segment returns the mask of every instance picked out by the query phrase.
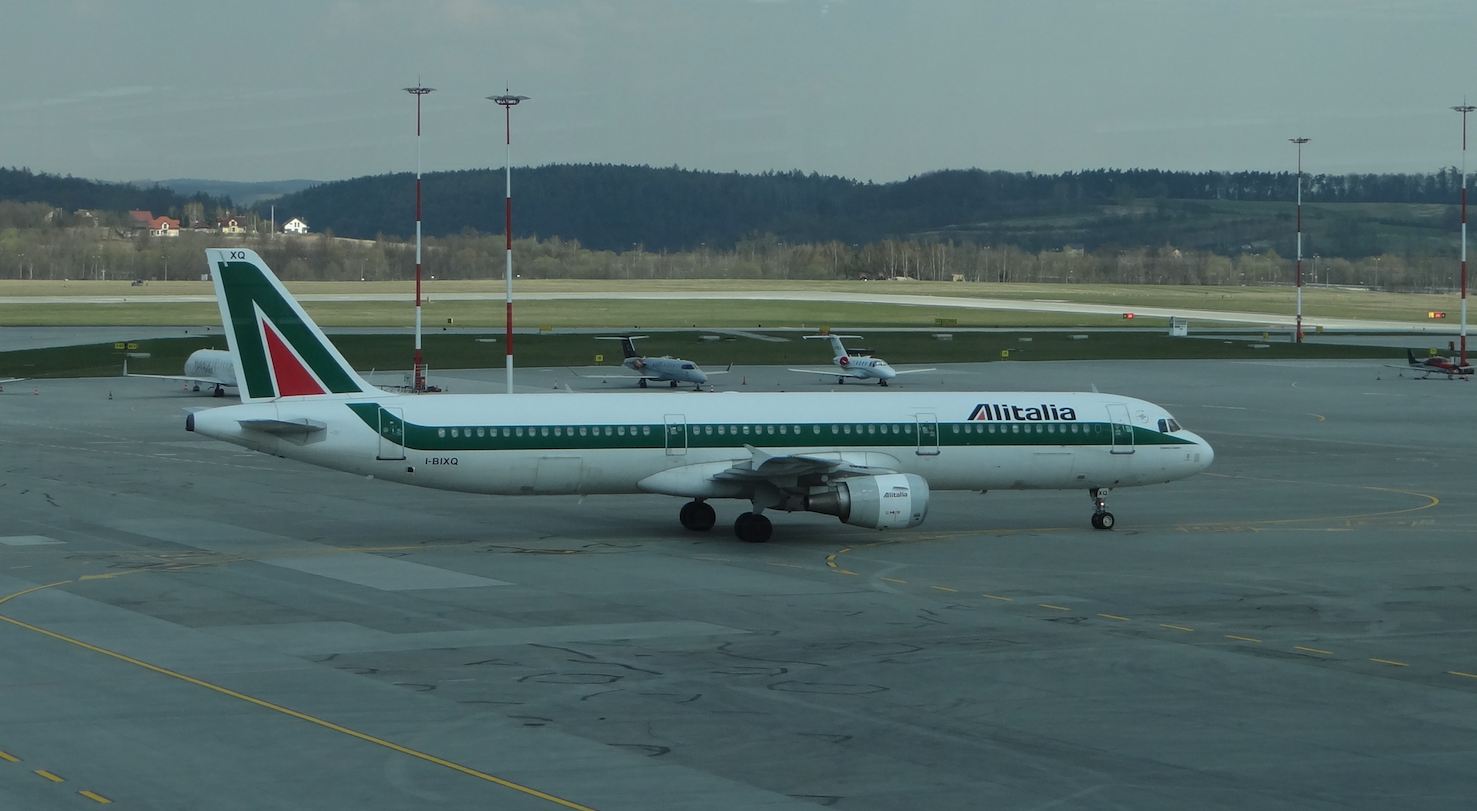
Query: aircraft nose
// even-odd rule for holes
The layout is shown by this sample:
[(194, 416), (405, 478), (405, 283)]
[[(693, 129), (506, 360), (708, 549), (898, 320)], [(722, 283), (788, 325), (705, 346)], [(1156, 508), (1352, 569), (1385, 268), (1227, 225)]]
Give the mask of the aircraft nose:
[(1203, 470), (1209, 467), (1213, 461), (1215, 454), (1211, 445), (1203, 438), (1196, 435), (1195, 439), (1201, 447), (1199, 463), (1199, 468)]

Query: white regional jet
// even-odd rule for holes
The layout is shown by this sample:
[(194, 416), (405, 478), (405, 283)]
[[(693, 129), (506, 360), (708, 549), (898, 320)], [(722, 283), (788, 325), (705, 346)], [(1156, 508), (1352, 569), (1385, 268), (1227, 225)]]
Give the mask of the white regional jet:
[(199, 391), (202, 384), (215, 386), (213, 396), (220, 397), (224, 395), (224, 388), (229, 387), (233, 388), (237, 387), (236, 369), (232, 352), (212, 349), (200, 349), (191, 354), (185, 361), (183, 375), (149, 375), (129, 373), (127, 369), (127, 359), (125, 359), (123, 373), (125, 377), (148, 378), (194, 383), (193, 391)]
[(259, 451), (329, 468), (432, 488), (489, 494), (658, 493), (690, 499), (680, 511), (681, 525), (693, 531), (709, 530), (717, 521), (710, 499), (738, 499), (752, 505), (733, 524), (742, 541), (765, 542), (773, 530), (765, 511), (807, 511), (834, 515), (847, 524), (880, 529), (918, 526), (925, 519), (932, 490), (1055, 489), (1086, 491), (1093, 499), (1093, 526), (1108, 529), (1115, 521), (1103, 505), (1108, 489), (1166, 482), (1194, 475), (1212, 463), (1213, 450), (1202, 438), (1181, 428), (1163, 408), (1142, 400), (1095, 393), (730, 393), (693, 397), (636, 397), (615, 393), (415, 396), (382, 392), (359, 377), (254, 252), (212, 248), (207, 255), (236, 367), (243, 403), (190, 413), (185, 429)]
[(862, 336), (849, 335), (823, 334), (802, 336), (806, 339), (830, 339), (833, 353), (833, 363), (837, 366), (839, 371), (804, 369), (792, 369), (788, 371), (826, 376), (836, 375), (838, 384), (843, 384), (847, 378), (867, 380), (876, 379), (881, 387), (888, 387), (888, 381), (901, 374), (935, 371), (935, 368), (900, 370), (895, 370), (884, 360), (865, 354), (852, 354), (843, 346), (842, 338), (858, 338)]
[[(613, 375), (617, 377), (637, 378), (639, 387), (646, 388), (650, 381), (670, 382), (670, 387), (675, 388), (681, 383), (692, 383), (697, 391), (708, 381), (708, 375), (725, 374), (728, 370), (722, 370), (706, 373), (691, 361), (668, 356), (658, 357), (646, 357), (636, 351), (634, 341), (648, 336), (600, 336), (596, 340), (617, 340), (621, 342), (624, 358), (621, 366), (637, 373), (636, 375)], [(585, 375), (571, 369), (579, 377), (613, 377), (607, 374), (595, 375)]]

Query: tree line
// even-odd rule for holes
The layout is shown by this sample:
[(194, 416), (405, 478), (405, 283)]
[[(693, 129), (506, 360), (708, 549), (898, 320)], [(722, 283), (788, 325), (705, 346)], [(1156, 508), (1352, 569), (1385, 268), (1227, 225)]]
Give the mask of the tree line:
[[(521, 238), (514, 242), (515, 273), (522, 279), (594, 279), (679, 280), (683, 279), (858, 280), (904, 279), (944, 282), (1260, 286), (1293, 284), (1294, 260), (1273, 250), (1227, 254), (1170, 247), (1029, 250), (1013, 245), (981, 245), (969, 241), (888, 239), (853, 246), (839, 241), (795, 244), (771, 234), (742, 239), (729, 248), (702, 247), (688, 251), (650, 251), (638, 246), (622, 251), (590, 249), (577, 240)], [(199, 279), (205, 271), (204, 249), (227, 244), (255, 249), (285, 281), (410, 281), (414, 267), (414, 244), (394, 237), (355, 241), (324, 234), (301, 236), (258, 234), (232, 238), (188, 233), (168, 238), (143, 235), (124, 240), (113, 229), (55, 223), (31, 228), (0, 227), (0, 279), (123, 279), (158, 280)], [(1405, 292), (1446, 292), (1459, 282), (1457, 261), (1448, 256), (1382, 254), (1353, 259), (1313, 256), (1303, 260), (1305, 282)], [(466, 233), (425, 239), (422, 270), (429, 280), (501, 279), (504, 265), (503, 236)], [(0, 203), (0, 223), (9, 204)]]

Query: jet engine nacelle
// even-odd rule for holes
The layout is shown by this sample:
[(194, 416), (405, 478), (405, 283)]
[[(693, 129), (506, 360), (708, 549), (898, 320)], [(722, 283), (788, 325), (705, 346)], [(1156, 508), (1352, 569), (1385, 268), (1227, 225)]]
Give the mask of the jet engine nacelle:
[(882, 474), (878, 475), (850, 477), (832, 482), (825, 491), (810, 494), (804, 497), (804, 510), (838, 516), (842, 522), (852, 525), (877, 529), (914, 527), (922, 523), (926, 517), (930, 491), (926, 480), (914, 474)]

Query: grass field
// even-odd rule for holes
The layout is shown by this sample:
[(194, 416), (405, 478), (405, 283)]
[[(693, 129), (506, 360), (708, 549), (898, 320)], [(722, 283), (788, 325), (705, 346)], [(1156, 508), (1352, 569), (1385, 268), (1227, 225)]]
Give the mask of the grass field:
[[(696, 301), (679, 306), (649, 302), (609, 300), (568, 302), (521, 302), (516, 309), (519, 326), (659, 327), (752, 327), (756, 325), (796, 327), (835, 323), (851, 326), (931, 326), (936, 318), (956, 318), (960, 326), (1109, 326), (1117, 319), (1062, 315), (874, 305)], [(712, 280), (661, 281), (533, 280), (517, 282), (518, 292), (834, 291), (838, 292), (1080, 302), (1109, 305), (1128, 311), (1138, 306), (1286, 314), (1294, 312), (1295, 290), (1281, 287), (1241, 287), (890, 282), (807, 282)], [(107, 296), (128, 297), (122, 303), (0, 303), (0, 325), (181, 325), (218, 323), (214, 303), (161, 303), (149, 300), (168, 295), (213, 295), (211, 285), (200, 282), (156, 282), (137, 288), (123, 282), (0, 281), (0, 298)], [(1304, 287), (1304, 312), (1310, 316), (1428, 322), (1427, 312), (1451, 310), (1453, 318), (1460, 305), (1455, 295), (1402, 294), (1332, 288)], [(449, 317), (461, 326), (498, 326), (503, 310), (498, 302), (438, 302), (437, 293), (468, 292), (501, 293), (499, 281), (435, 281), (427, 284), (426, 323), (444, 324)], [(305, 309), (325, 326), (406, 326), (413, 322), (412, 307), (396, 302), (304, 302)], [(287, 285), (296, 294), (410, 294), (407, 282), (306, 282)]]
[[(999, 361), (1006, 350), (1011, 361), (1126, 359), (1290, 359), (1403, 358), (1399, 349), (1276, 342), (1257, 349), (1245, 339), (1175, 339), (1156, 334), (1098, 331), (1078, 340), (1068, 333), (956, 333), (952, 341), (938, 341), (926, 333), (876, 332), (861, 342), (894, 365)], [(729, 364), (828, 367), (829, 347), (794, 339), (778, 342), (741, 338), (706, 341), (695, 331), (653, 334), (641, 347), (651, 355), (669, 354), (693, 360), (711, 370)], [(87, 377), (120, 375), (126, 353), (109, 343), (76, 347), (0, 352), (0, 377)], [(604, 356), (600, 364), (615, 367), (620, 357), (615, 345), (586, 335), (516, 336), (516, 364), (522, 367), (595, 366), (597, 353)], [(430, 334), (424, 340), (424, 353), (433, 370), (502, 367), (504, 350), (500, 334), (490, 343), (478, 342), (476, 334)], [(332, 341), (356, 369), (396, 370), (409, 368), (410, 339), (402, 335), (337, 335)], [(148, 359), (129, 359), (129, 371), (146, 374), (180, 374), (187, 355), (199, 348), (226, 348), (224, 336), (141, 341), (135, 352), (150, 354)]]

